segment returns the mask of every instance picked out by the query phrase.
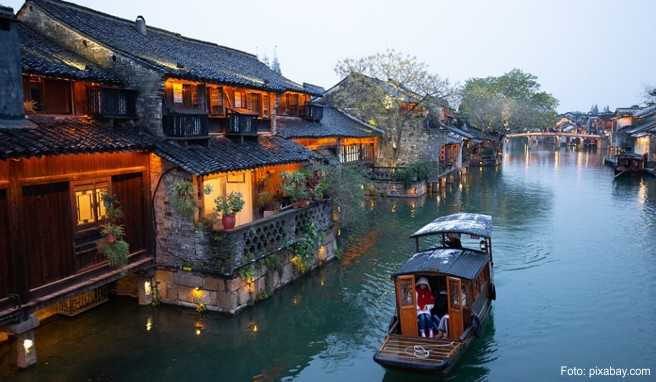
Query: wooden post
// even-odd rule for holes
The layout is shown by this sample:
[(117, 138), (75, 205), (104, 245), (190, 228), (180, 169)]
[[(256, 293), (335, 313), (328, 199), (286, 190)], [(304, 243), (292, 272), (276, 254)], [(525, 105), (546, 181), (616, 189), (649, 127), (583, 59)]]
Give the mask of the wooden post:
[(11, 292), (16, 293), (20, 296), (20, 302), (25, 303), (28, 299), (28, 282), (26, 277), (27, 271), (27, 265), (25, 258), (21, 227), (25, 227), (25, 222), (22, 221), (22, 190), (20, 178), (24, 161), (16, 159), (9, 159), (9, 186), (7, 190), (7, 200), (9, 228), (9, 243), (11, 263), (13, 266), (12, 279), (9, 284), (12, 285)]

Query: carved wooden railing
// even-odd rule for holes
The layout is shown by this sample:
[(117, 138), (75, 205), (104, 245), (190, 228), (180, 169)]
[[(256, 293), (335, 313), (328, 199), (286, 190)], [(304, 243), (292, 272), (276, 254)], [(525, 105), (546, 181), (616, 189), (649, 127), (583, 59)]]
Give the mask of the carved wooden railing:
[(316, 202), (305, 208), (291, 208), (280, 212), (272, 216), (229, 230), (211, 232), (207, 257), (201, 266), (206, 271), (228, 275), (234, 274), (239, 268), (289, 247), (303, 239), (307, 226), (313, 224), (319, 232), (324, 232), (332, 227), (332, 208), (329, 201)]

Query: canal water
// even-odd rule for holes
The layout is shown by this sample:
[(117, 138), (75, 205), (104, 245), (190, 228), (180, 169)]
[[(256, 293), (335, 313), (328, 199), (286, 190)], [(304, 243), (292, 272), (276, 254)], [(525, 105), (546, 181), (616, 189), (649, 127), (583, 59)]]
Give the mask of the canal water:
[[(76, 318), (56, 318), (37, 331), (39, 364), (30, 370), (16, 373), (5, 368), (0, 376), (19, 381), (336, 381), (501, 381), (518, 380), (551, 381), (560, 379), (561, 366), (586, 368), (595, 367), (652, 367), (652, 376), (656, 368), (656, 179), (627, 177), (614, 180), (611, 169), (603, 167), (601, 153), (522, 149), (507, 154), (499, 169), (474, 169), (461, 181), (449, 186), (448, 193), (416, 202), (381, 200), (367, 202), (367, 217), (350, 234), (341, 259), (277, 292), (273, 297), (233, 318), (172, 307), (138, 307), (133, 300), (116, 299)], [(408, 235), (437, 216), (462, 211), (493, 214), (496, 290), (492, 318), (452, 374), (444, 378), (384, 370), (371, 359), (380, 344), (394, 310), (394, 296), (390, 276), (414, 249)]]

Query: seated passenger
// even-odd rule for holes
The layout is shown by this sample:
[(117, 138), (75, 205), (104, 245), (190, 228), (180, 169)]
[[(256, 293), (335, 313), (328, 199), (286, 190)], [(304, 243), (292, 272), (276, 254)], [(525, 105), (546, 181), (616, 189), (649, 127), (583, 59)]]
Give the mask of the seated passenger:
[(420, 277), (416, 284), (417, 306), (417, 314), (419, 322), (420, 336), (425, 338), (427, 331), (429, 337), (433, 338), (433, 330), (431, 314), (431, 310), (435, 303), (435, 300), (432, 294), (429, 283), (426, 277)]
[(463, 248), (462, 245), (460, 238), (460, 233), (450, 232), (447, 235), (446, 245), (448, 248), (461, 249)]
[(434, 307), (431, 311), (433, 330), (437, 332), (436, 338), (448, 338), (448, 321), (449, 317), (447, 313), (448, 309), (446, 304), (447, 304), (446, 297), (446, 291), (440, 291), (436, 298), (436, 303)]

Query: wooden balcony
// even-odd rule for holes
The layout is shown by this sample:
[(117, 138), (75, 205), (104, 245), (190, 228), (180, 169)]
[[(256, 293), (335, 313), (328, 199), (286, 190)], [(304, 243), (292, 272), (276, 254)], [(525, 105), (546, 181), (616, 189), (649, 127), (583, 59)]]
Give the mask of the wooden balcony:
[(206, 138), (208, 135), (208, 118), (206, 114), (199, 115), (193, 114), (184, 114), (170, 113), (163, 116), (163, 130), (165, 135), (171, 138), (187, 139), (194, 138)]
[(235, 113), (229, 113), (228, 116), (228, 127), (227, 134), (232, 135), (256, 135), (258, 131), (258, 127), (259, 123), (256, 115), (250, 115)]
[(106, 118), (136, 118), (136, 91), (123, 89), (107, 88), (88, 88), (88, 112), (93, 115)]
[(280, 251), (291, 246), (303, 238), (303, 230), (306, 225), (312, 223), (317, 227), (320, 232), (324, 232), (332, 227), (332, 208), (329, 201), (316, 202), (305, 208), (289, 208), (269, 217), (258, 220), (231, 230), (215, 231), (210, 233), (208, 257), (201, 266), (203, 271), (228, 275), (232, 275), (241, 267)]

